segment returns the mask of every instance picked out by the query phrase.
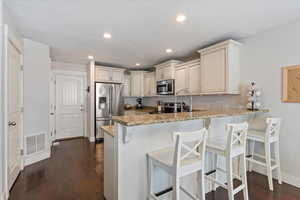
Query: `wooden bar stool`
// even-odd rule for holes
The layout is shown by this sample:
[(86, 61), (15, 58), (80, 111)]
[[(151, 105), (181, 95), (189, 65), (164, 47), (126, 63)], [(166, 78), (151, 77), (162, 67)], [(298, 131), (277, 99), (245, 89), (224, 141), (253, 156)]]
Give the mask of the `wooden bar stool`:
[[(281, 118), (267, 118), (266, 121), (266, 129), (263, 131), (254, 130), (250, 130), (249, 129), (247, 138), (251, 143), (252, 144), (250, 148), (251, 153), (249, 154), (252, 154), (248, 156), (247, 161), (249, 161), (249, 171), (252, 171), (252, 163), (255, 163), (260, 165), (264, 167), (266, 167), (267, 171), (268, 181), (270, 190), (273, 191), (272, 171), (277, 168), (278, 176), (278, 181), (280, 185), (282, 183), (281, 174), (280, 162), (279, 149), (279, 137), (281, 121), (282, 121)], [(259, 142), (264, 144), (265, 152), (265, 156), (257, 154), (254, 152), (255, 148), (255, 142)], [(271, 159), (271, 144), (274, 144), (275, 158), (276, 159)], [(265, 161), (266, 162), (259, 161), (260, 158), (260, 160), (264, 159)]]
[[(175, 147), (171, 147), (152, 152), (147, 154), (148, 162), (148, 200), (152, 199), (159, 200), (158, 196), (154, 194), (152, 189), (153, 173), (153, 169), (154, 165), (166, 171), (170, 176), (171, 174), (173, 182), (172, 193), (173, 191), (172, 200), (179, 200), (180, 189), (192, 199), (196, 200), (200, 199), (205, 200), (204, 170), (206, 142), (207, 134), (207, 130), (204, 128), (200, 130), (193, 132), (186, 132), (174, 133), (176, 140)], [(188, 192), (187, 190), (180, 186), (180, 178), (196, 172), (198, 173), (200, 188), (199, 192), (196, 196)]]
[[(244, 199), (248, 200), (247, 176), (246, 173), (246, 142), (248, 126), (248, 123), (244, 122), (245, 123), (233, 124), (227, 124), (226, 129), (227, 135), (227, 141), (218, 141), (218, 139), (209, 138), (207, 142), (207, 151), (215, 154), (214, 160), (214, 164), (215, 172), (210, 174), (205, 177), (212, 182), (213, 190), (215, 190), (217, 184), (218, 185), (228, 190), (228, 200), (234, 200), (234, 195), (243, 190)], [(242, 171), (241, 174), (241, 178), (239, 175), (233, 174), (233, 159), (237, 157), (241, 164)], [(218, 167), (218, 156), (222, 156), (225, 157), (226, 163), (226, 171)], [(216, 175), (217, 171), (225, 173), (226, 177), (227, 183), (223, 184), (221, 181), (217, 180)], [(241, 185), (234, 189), (233, 182), (233, 177), (242, 181)]]

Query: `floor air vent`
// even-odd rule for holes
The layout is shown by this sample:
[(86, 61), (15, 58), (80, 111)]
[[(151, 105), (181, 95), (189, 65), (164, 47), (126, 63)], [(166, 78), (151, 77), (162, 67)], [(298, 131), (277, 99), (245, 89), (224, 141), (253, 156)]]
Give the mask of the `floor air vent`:
[(41, 134), (26, 136), (26, 155), (29, 156), (37, 153), (44, 152), (46, 147), (46, 137), (45, 133), (41, 133)]

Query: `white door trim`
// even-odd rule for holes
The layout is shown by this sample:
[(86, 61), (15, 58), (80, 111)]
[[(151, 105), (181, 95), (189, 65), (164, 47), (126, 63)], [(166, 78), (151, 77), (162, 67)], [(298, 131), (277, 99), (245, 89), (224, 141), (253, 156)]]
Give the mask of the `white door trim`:
[[(86, 89), (87, 87), (87, 72), (74, 71), (64, 70), (53, 70), (53, 75), (55, 82), (56, 80), (56, 76), (59, 75), (71, 75), (82, 76), (83, 78), (83, 88)], [(84, 137), (89, 137), (88, 133), (87, 132), (87, 114), (88, 116), (87, 109), (87, 92), (86, 92), (82, 95), (84, 95), (84, 101), (83, 103), (85, 108), (84, 111), (84, 122), (83, 127), (84, 133)], [(54, 89), (54, 93), (51, 93), (50, 95), (50, 99), (54, 99), (54, 105), (56, 108), (55, 95), (56, 91)], [(56, 117), (56, 110), (54, 113), (54, 117)], [(56, 124), (53, 125), (56, 126)], [(56, 127), (55, 128), (56, 130)]]
[[(4, 108), (4, 176), (3, 174), (4, 180), (4, 190), (5, 190), (3, 195), (5, 199), (8, 199), (9, 195), (8, 180), (8, 130), (8, 44), (11, 43), (20, 54), (21, 56), (21, 64), (23, 67), (23, 52), (19, 45), (17, 41), (15, 41), (14, 37), (9, 35), (9, 28), (7, 24), (5, 24), (3, 30), (3, 46), (4, 46), (3, 50), (4, 68), (3, 66), (4, 78), (4, 90), (3, 94), (4, 94), (3, 100)], [(20, 131), (21, 139), (21, 148), (24, 152), (24, 142), (23, 121), (23, 112), (21, 112), (21, 118), (20, 123), (21, 123), (20, 127), (21, 127)], [(21, 91), (20, 98), (21, 106), (22, 108), (24, 104), (23, 97), (23, 70), (21, 70), (20, 75), (21, 73), (21, 78), (20, 76), (21, 82)], [(21, 168), (23, 171), (24, 167), (24, 156), (23, 154), (21, 161)]]

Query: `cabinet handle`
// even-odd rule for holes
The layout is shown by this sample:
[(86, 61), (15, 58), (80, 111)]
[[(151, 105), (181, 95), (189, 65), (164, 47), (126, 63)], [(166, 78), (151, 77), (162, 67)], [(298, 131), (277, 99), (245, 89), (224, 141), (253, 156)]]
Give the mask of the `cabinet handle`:
[(13, 127), (17, 125), (15, 121), (9, 121), (8, 124), (9, 127)]

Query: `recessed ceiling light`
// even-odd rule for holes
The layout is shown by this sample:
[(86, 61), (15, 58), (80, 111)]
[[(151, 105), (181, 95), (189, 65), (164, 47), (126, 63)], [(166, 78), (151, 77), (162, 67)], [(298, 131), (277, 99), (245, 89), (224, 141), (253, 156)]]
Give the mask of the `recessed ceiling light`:
[(178, 14), (180, 15), (177, 15), (176, 20), (177, 22), (182, 23), (186, 20), (186, 16), (182, 14)]
[(134, 65), (139, 66), (140, 66), (140, 63), (137, 63)]
[(166, 53), (172, 53), (174, 51), (170, 48), (168, 48), (167, 50), (166, 48)]
[(105, 39), (111, 39), (112, 35), (109, 33), (104, 33), (103, 36)]
[(94, 56), (90, 55), (88, 57), (89, 60), (94, 60)]

